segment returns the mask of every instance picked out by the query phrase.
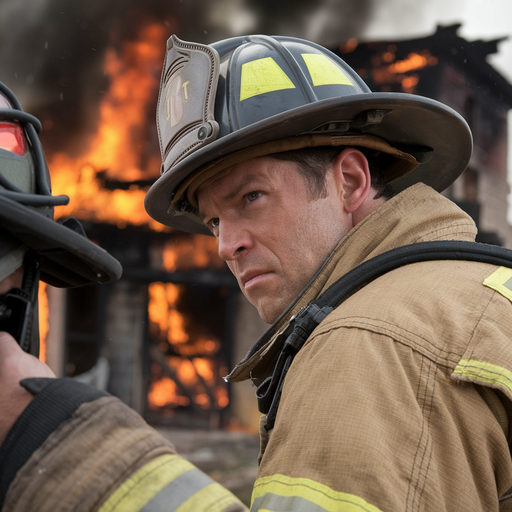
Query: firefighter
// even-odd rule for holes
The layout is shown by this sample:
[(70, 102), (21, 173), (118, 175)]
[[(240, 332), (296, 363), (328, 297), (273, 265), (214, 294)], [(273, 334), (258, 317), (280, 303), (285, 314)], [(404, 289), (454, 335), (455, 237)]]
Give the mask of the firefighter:
[[(471, 218), (440, 194), (464, 171), (472, 152), (472, 137), (466, 122), (454, 110), (427, 98), (399, 93), (373, 93), (344, 61), (318, 45), (288, 37), (247, 36), (229, 39), (206, 47), (170, 38), (162, 79), (157, 116), (163, 161), (162, 175), (146, 195), (145, 208), (155, 220), (178, 229), (217, 237), (218, 251), (236, 277), (243, 293), (271, 327), (227, 377), (230, 382), (253, 381), (261, 413), (259, 470), (252, 498), (252, 510), (483, 511), (498, 510), (512, 485), (512, 462), (509, 449), (512, 379), (510, 268), (471, 261), (428, 261), (400, 267), (346, 293), (346, 300), (330, 303), (332, 285), (370, 259), (396, 248), (445, 247), (440, 241), (475, 242), (476, 228)], [(512, 266), (509, 252), (504, 264)]]
[(51, 195), (49, 174), (37, 132), (42, 127), (37, 119), (23, 111), (16, 97), (5, 85), (0, 83), (0, 383), (0, 509), (7, 511), (40, 511), (115, 510), (175, 510), (206, 511), (213, 510), (234, 512), (247, 510), (233, 495), (178, 455), (172, 445), (155, 432), (133, 411), (113, 397), (70, 379), (56, 379), (52, 371), (35, 357), (38, 353), (37, 294), (39, 279), (58, 287), (72, 287), (116, 281), (122, 273), (119, 262), (87, 238), (77, 219), (53, 220), (54, 207), (68, 202), (69, 197)]
[[(271, 327), (227, 377), (231, 382), (252, 379), (262, 414), (259, 468), (250, 510), (365, 511), (384, 512), (397, 510), (476, 511), (506, 510), (508, 490), (512, 488), (512, 463), (509, 451), (512, 359), (509, 348), (512, 269), (478, 261), (445, 260), (410, 264), (346, 286), (340, 301), (331, 292), (347, 276), (372, 274), (371, 264), (392, 249), (415, 253), (446, 240), (473, 245), (476, 229), (471, 219), (440, 193), (464, 171), (472, 152), (472, 136), (465, 121), (450, 108), (427, 98), (397, 93), (373, 93), (345, 62), (317, 44), (288, 37), (243, 36), (208, 45), (184, 42), (173, 36), (168, 42), (157, 113), (163, 163), (161, 177), (146, 194), (146, 209), (153, 218), (176, 229), (218, 237), (219, 253), (234, 273), (244, 294)], [(20, 469), (6, 496), (18, 504), (25, 481), (45, 488), (42, 474), (71, 453), (91, 464), (97, 464), (101, 455), (75, 443), (77, 426), (90, 436), (97, 431), (90, 412), (72, 430), (60, 425)], [(107, 482), (114, 493), (99, 510), (157, 510), (158, 490), (151, 501), (130, 496), (145, 491), (145, 481), (137, 477), (135, 483)], [(132, 508), (117, 506), (119, 497), (127, 497)], [(18, 454), (22, 443), (11, 443)]]

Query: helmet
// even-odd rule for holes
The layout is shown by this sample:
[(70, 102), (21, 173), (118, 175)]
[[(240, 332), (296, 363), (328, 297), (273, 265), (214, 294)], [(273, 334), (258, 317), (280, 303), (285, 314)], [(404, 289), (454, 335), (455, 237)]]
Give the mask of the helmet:
[(257, 35), (227, 39), (208, 46), (184, 42), (172, 35), (168, 41), (157, 109), (157, 123), (163, 162), (162, 175), (149, 190), (145, 200), (145, 207), (150, 216), (161, 223), (189, 232), (210, 234), (196, 214), (195, 191), (205, 179), (230, 166), (256, 157), (293, 149), (317, 146), (351, 146), (371, 148), (389, 154), (390, 165), (383, 170), (384, 179), (399, 191), (417, 182), (423, 182), (440, 191), (450, 185), (466, 167), (472, 153), (472, 137), (468, 125), (460, 115), (450, 108), (432, 99), (404, 93), (372, 93), (366, 84), (342, 59), (319, 45), (301, 39)]
[(52, 196), (50, 188), (50, 178), (45, 158), (37, 133), (41, 128), (40, 120), (23, 111), (16, 97), (10, 89), (0, 81), (0, 282), (13, 273), (20, 267), (24, 265), (24, 275), (22, 288), (0, 297), (0, 330), (7, 330), (16, 337), (24, 349), (37, 353), (37, 329), (30, 329), (30, 322), (19, 322), (25, 331), (15, 333), (8, 327), (17, 323), (12, 314), (36, 317), (37, 286), (40, 279), (56, 287), (71, 287), (102, 282), (110, 282), (119, 279), (122, 270), (119, 262), (98, 246), (87, 239), (79, 221), (72, 218), (61, 221), (53, 220), (54, 206), (66, 204), (70, 201), (67, 196)]

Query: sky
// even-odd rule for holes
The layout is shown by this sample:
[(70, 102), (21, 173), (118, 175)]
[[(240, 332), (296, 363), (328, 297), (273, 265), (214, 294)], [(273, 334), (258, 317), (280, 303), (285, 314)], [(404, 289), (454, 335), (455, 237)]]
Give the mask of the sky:
[(473, 39), (483, 38), (483, 39), (508, 36), (510, 40), (501, 42), (499, 46), (499, 54), (490, 57), (490, 61), (505, 76), (512, 82), (512, 2), (509, 0), (468, 0), (464, 8), (463, 13), (465, 21), (461, 31), (462, 36)]
[(449, 25), (455, 23), (463, 23), (458, 35), (470, 41), (479, 39), (488, 40), (504, 37), (509, 37), (510, 41), (504, 41), (499, 44), (499, 53), (489, 57), (489, 61), (506, 77), (512, 82), (512, 0), (429, 0), (420, 3), (416, 0), (395, 0), (375, 3), (372, 20), (365, 30), (363, 37), (367, 40), (376, 40), (398, 37), (404, 39), (433, 33), (437, 25)]

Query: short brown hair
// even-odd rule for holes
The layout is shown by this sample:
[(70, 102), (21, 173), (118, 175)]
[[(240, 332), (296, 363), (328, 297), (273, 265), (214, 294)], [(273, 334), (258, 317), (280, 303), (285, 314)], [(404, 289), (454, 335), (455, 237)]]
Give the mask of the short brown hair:
[[(327, 196), (326, 183), (326, 178), (327, 170), (337, 157), (347, 147), (319, 146), (321, 147), (305, 148), (278, 153), (271, 155), (272, 157), (297, 163), (299, 172), (311, 187), (311, 199), (321, 198)], [(391, 158), (390, 155), (377, 151), (362, 147), (355, 147), (366, 157), (369, 167), (371, 179), (371, 186), (378, 191), (374, 198), (375, 199), (382, 197), (389, 199), (395, 194), (392, 186), (384, 181), (380, 168), (386, 168), (385, 161)]]

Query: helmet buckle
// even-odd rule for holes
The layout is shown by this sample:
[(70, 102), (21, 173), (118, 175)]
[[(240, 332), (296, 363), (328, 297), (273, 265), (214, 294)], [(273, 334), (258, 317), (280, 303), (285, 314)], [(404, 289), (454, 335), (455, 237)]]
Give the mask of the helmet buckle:
[(361, 112), (351, 123), (352, 128), (361, 128), (365, 127), (369, 125), (373, 125), (380, 124), (385, 116), (393, 111), (389, 109), (372, 109)]
[(171, 203), (167, 211), (168, 214), (173, 217), (180, 216), (185, 214), (195, 212), (193, 207), (187, 200), (181, 199), (183, 200), (176, 201), (175, 203)]

